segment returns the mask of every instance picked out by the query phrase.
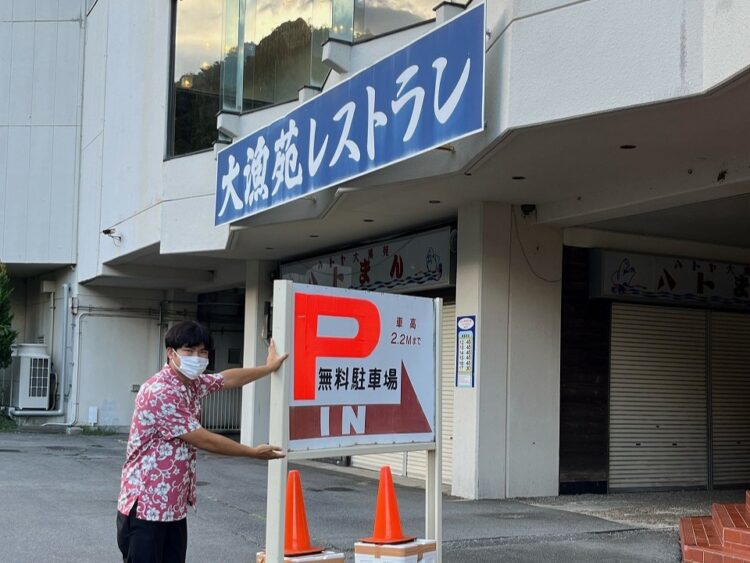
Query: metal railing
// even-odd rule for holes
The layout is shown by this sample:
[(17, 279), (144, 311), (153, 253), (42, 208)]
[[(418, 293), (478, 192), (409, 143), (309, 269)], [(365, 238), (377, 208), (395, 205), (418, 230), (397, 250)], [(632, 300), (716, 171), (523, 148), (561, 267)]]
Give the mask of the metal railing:
[(210, 394), (203, 399), (201, 414), (201, 423), (203, 427), (209, 430), (217, 432), (240, 432), (242, 400), (242, 388), (236, 388), (223, 390)]

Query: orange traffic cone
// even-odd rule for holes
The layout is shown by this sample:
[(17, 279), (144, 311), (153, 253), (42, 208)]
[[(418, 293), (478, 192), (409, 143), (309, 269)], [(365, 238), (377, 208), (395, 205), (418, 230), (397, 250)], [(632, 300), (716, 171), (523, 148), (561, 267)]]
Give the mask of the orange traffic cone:
[(394, 544), (407, 542), (415, 539), (415, 536), (405, 536), (402, 530), (397, 501), (390, 468), (389, 466), (382, 466), (380, 472), (380, 477), (376, 507), (374, 528), (372, 537), (360, 539), (361, 542), (380, 544)]
[(323, 552), (323, 547), (311, 546), (300, 477), (298, 470), (291, 470), (288, 474), (288, 479), (286, 493), (285, 534), (284, 556), (291, 556), (306, 555)]

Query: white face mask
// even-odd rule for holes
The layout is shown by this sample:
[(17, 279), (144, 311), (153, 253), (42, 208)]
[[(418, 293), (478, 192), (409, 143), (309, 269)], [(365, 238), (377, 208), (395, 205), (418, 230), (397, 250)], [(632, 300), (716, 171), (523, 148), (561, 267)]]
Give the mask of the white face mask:
[(198, 356), (179, 356), (180, 360), (180, 364), (177, 370), (190, 380), (195, 380), (204, 372), (208, 365), (209, 359)]

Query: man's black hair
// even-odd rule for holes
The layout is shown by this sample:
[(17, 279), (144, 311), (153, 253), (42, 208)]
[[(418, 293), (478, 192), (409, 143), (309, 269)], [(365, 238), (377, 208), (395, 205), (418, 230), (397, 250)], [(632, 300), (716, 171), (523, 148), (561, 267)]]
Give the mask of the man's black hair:
[(202, 344), (207, 350), (213, 350), (213, 340), (207, 328), (196, 321), (188, 320), (182, 321), (172, 326), (167, 332), (165, 336), (165, 347), (168, 348), (178, 349), (182, 347), (196, 347)]

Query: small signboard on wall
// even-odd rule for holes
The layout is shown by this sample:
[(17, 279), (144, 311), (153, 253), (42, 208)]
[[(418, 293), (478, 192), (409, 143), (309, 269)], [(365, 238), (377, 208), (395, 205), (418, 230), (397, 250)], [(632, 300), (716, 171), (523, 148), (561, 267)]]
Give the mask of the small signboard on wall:
[(750, 265), (682, 257), (648, 255), (629, 252), (594, 249), (591, 253), (591, 273), (590, 296), (637, 301), (664, 301), (695, 306), (749, 309), (750, 305)]
[(474, 315), (457, 317), (456, 350), (456, 372), (455, 383), (456, 387), (474, 388), (475, 384), (475, 356), (476, 318)]
[(452, 234), (450, 226), (387, 240), (281, 265), (281, 278), (304, 284), (394, 293), (450, 287), (453, 283), (453, 255), (450, 250)]

